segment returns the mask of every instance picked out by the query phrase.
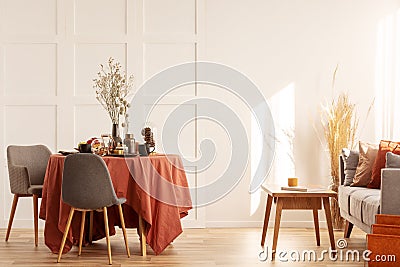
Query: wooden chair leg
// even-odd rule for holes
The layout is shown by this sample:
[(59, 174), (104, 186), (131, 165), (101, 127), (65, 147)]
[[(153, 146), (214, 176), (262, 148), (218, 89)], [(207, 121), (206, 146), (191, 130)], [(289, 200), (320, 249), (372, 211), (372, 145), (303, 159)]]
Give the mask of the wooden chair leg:
[(353, 228), (353, 224), (346, 220), (346, 222), (344, 234), (344, 238), (350, 238), (351, 233)]
[(33, 195), (33, 200), (34, 218), (34, 226), (35, 242), (35, 246), (38, 246), (38, 195)]
[(89, 224), (89, 244), (92, 244), (93, 228), (93, 221), (94, 211), (90, 211)]
[(146, 256), (147, 253), (146, 248), (146, 238), (145, 227), (143, 219), (139, 214), (139, 230), (140, 238), (141, 252), (142, 256)]
[(58, 263), (60, 262), (62, 254), (66, 240), (69, 230), (74, 213), (75, 210), (72, 206), (70, 212), (66, 227), (64, 231), (62, 242), (60, 248), (58, 257), (57, 262)]
[(109, 233), (108, 218), (107, 211), (107, 207), (104, 207), (103, 210), (104, 221), (105, 227), (106, 237), (107, 243), (108, 257), (109, 261), (109, 265), (112, 265), (111, 249)]
[(12, 204), (12, 208), (10, 214), (8, 226), (6, 236), (5, 241), (8, 241), (12, 225), (16, 209), (19, 197), (17, 194), (14, 194), (13, 202)]
[(82, 249), (82, 245), (84, 230), (85, 223), (86, 211), (82, 211), (81, 225), (80, 230), (79, 245), (78, 252), (78, 256), (82, 255), (81, 254)]
[(125, 245), (128, 258), (130, 257), (130, 251), (129, 249), (127, 235), (125, 225), (123, 213), (121, 204), (119, 205), (118, 206), (119, 212), (121, 224), (122, 229), (124, 237)]

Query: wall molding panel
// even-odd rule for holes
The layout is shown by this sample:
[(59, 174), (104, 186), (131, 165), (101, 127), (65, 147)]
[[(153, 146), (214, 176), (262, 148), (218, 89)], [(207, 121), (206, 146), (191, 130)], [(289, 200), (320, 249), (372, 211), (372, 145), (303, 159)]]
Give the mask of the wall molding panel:
[[(2, 193), (0, 213), (0, 229), (7, 226), (12, 199), (9, 187), (5, 148), (10, 144), (31, 144), (40, 143), (48, 145), (53, 152), (63, 149), (70, 149), (82, 140), (111, 131), (111, 123), (106, 113), (97, 102), (92, 84), (101, 63), (106, 63), (111, 55), (124, 66), (129, 74), (133, 73), (135, 77), (135, 90), (151, 75), (145, 69), (154, 74), (166, 67), (187, 61), (197, 60), (199, 35), (197, 36), (198, 0), (36, 0), (0, 0), (0, 147), (2, 147), (0, 162), (2, 167), (0, 189)], [(18, 205), (14, 226), (30, 228), (32, 224), (32, 202), (23, 200)], [(199, 212), (197, 211), (184, 224), (188, 226), (199, 225)], [(168, 103), (174, 103), (183, 96), (175, 95)], [(183, 95), (194, 96), (195, 89)], [(195, 184), (197, 177), (191, 177)], [(193, 142), (193, 151), (197, 148)], [(164, 14), (170, 14), (163, 19)], [(164, 59), (163, 54), (168, 54)]]

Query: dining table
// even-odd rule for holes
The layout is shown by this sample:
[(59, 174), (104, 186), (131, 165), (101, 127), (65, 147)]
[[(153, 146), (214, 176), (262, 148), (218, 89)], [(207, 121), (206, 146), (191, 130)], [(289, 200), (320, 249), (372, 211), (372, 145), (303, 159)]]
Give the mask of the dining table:
[[(140, 224), (143, 230), (141, 242), (144, 240), (144, 246), (149, 245), (156, 255), (162, 253), (182, 232), (181, 219), (188, 215), (188, 211), (192, 208), (192, 203), (187, 179), (180, 156), (167, 154), (157, 154), (148, 156), (124, 157), (106, 156), (102, 157), (108, 169), (117, 198), (126, 198), (123, 209), (125, 224), (127, 228), (139, 228)], [(45, 221), (44, 230), (44, 238), (46, 246), (54, 253), (58, 253), (70, 210), (70, 206), (62, 201), (62, 181), (65, 156), (58, 154), (52, 154), (49, 159), (44, 179), (41, 204), (39, 217)], [(95, 241), (106, 237), (102, 213), (95, 211), (90, 219), (91, 223), (91, 235), (84, 240), (87, 244), (89, 239)], [(75, 216), (71, 224), (71, 228), (66, 241), (63, 253), (67, 253), (79, 240), (80, 222), (80, 216)], [(116, 226), (121, 226), (118, 210), (116, 206), (107, 207), (110, 235), (114, 235)], [(89, 225), (85, 225), (85, 229), (89, 229)]]

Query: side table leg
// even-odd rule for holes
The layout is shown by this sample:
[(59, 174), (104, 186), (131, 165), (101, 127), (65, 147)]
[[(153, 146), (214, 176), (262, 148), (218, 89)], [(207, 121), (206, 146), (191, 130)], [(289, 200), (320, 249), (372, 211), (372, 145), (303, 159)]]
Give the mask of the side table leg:
[(314, 226), (315, 230), (317, 246), (320, 246), (320, 237), (319, 224), (318, 213), (318, 209), (314, 208), (313, 211)]
[(328, 228), (329, 236), (332, 250), (335, 250), (335, 240), (333, 230), (331, 215), (329, 200), (329, 197), (323, 197), (323, 204), (325, 212), (326, 220)]
[(266, 206), (264, 222), (263, 231), (262, 233), (261, 246), (264, 247), (265, 241), (265, 239), (267, 231), (269, 220), (272, 204), (272, 200), (273, 200), (272, 196), (268, 194)]
[(283, 204), (285, 199), (283, 198), (278, 198), (277, 201), (276, 212), (274, 229), (273, 242), (272, 249), (273, 257), (273, 259), (276, 251), (278, 237), (280, 225), (281, 216), (283, 207)]

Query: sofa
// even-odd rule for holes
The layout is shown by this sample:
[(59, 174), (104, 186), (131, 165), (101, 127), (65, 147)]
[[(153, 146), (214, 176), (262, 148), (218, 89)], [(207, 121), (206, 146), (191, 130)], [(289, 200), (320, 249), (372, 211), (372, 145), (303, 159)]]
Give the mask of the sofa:
[(375, 221), (375, 214), (391, 214), (400, 215), (400, 169), (396, 168), (385, 168), (381, 170), (381, 189), (372, 189), (365, 187), (354, 187), (345, 185), (345, 160), (343, 155), (339, 155), (339, 167), (340, 185), (338, 189), (338, 201), (341, 215), (346, 221), (344, 236), (346, 238), (350, 237), (351, 232), (354, 225), (367, 233), (371, 233), (371, 228)]

